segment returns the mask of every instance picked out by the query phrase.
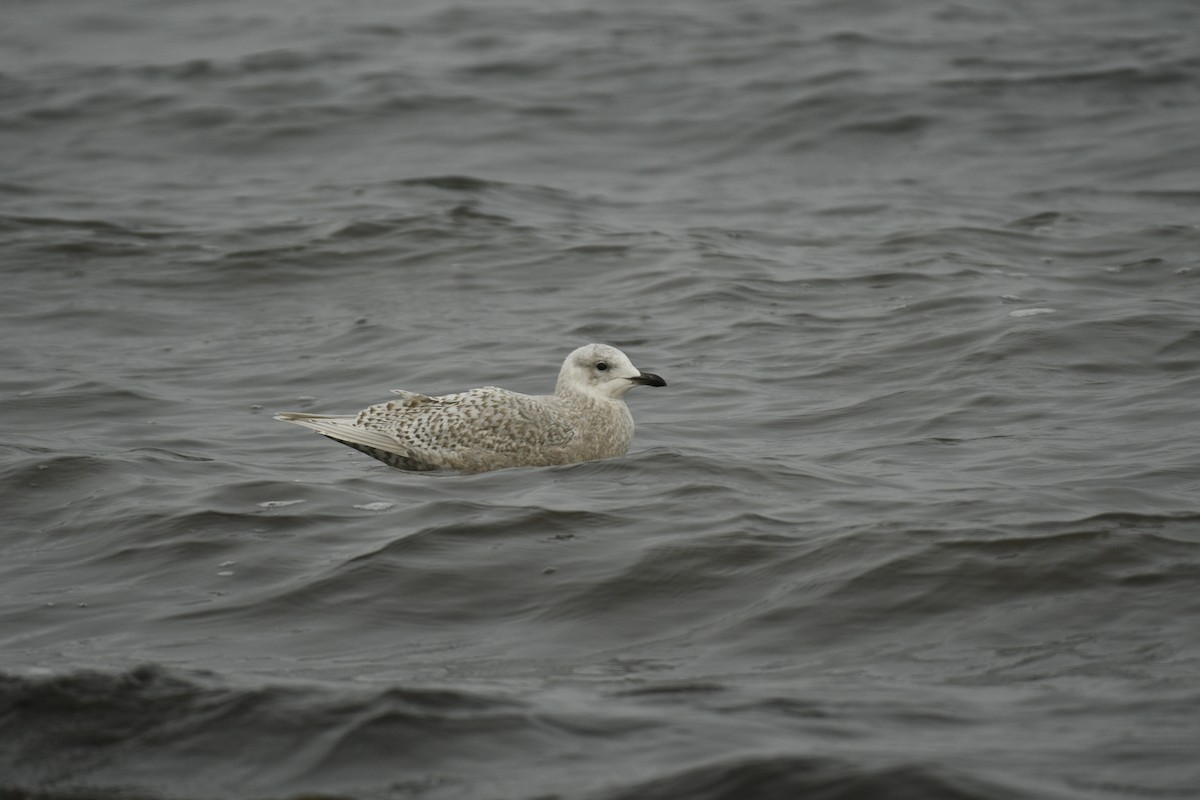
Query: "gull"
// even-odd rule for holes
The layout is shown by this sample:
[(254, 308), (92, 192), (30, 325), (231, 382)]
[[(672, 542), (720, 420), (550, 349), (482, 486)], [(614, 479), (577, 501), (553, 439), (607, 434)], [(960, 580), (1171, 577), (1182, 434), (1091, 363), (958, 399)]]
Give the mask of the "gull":
[(604, 344), (588, 344), (573, 351), (562, 364), (553, 395), (526, 395), (490, 385), (444, 396), (428, 396), (404, 390), (392, 390), (399, 399), (373, 405), (354, 415), (322, 415), (293, 412), (277, 413), (275, 419), (301, 425), (397, 468), (412, 471), (452, 470), (470, 474), (511, 467), (556, 465), (614, 457), (626, 454), (633, 436), (633, 418), (623, 398), (636, 385), (661, 387), (667, 384), (660, 376), (640, 371), (620, 349)]

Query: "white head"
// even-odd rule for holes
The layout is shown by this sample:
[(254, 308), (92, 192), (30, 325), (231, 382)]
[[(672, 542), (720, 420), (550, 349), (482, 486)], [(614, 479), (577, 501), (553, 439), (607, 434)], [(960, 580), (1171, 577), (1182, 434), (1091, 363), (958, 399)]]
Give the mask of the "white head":
[(619, 399), (635, 385), (666, 386), (665, 380), (656, 375), (639, 371), (623, 352), (612, 346), (601, 344), (589, 344), (575, 350), (565, 360), (559, 374), (555, 393), (576, 392), (611, 399)]

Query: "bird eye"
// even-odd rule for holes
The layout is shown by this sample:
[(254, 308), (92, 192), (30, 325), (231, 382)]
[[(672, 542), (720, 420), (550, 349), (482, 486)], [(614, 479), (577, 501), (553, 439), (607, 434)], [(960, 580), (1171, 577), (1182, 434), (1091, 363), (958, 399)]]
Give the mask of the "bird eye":
[(600, 371), (604, 371), (608, 369), (608, 363), (601, 361), (596, 364), (596, 369)]

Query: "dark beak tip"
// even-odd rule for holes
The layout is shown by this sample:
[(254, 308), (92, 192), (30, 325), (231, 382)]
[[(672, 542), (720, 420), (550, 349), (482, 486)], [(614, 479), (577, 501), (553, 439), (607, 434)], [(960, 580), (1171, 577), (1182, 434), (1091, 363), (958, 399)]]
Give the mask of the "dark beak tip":
[(642, 373), (631, 380), (637, 384), (658, 387), (664, 387), (667, 385), (665, 380), (659, 376), (651, 373)]

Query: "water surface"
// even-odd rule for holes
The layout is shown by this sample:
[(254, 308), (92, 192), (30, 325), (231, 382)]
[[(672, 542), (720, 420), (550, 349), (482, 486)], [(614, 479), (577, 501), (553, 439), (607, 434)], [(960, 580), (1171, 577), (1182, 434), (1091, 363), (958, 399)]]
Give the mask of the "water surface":
[[(1200, 579), (1200, 229), (1200, 26), (1193, 3), (717, 3), (190, 3), (23, 3), (0, 35), (0, 358), (0, 499), (0, 796), (54, 798), (722, 798), (1113, 798), (1199, 795)], [(349, 414), (399, 388), (438, 394), (486, 384), (547, 393), (565, 354), (590, 340), (615, 344), (670, 386), (627, 396), (638, 427), (630, 454), (610, 461), (452, 477), (404, 474), (270, 416), (280, 409)]]

